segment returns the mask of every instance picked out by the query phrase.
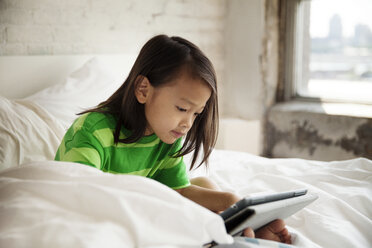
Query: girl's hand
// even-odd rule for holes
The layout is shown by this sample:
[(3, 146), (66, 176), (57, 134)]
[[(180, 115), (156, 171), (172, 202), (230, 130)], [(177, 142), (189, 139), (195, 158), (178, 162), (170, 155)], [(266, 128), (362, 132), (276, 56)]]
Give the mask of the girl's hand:
[(223, 211), (235, 203), (240, 200), (240, 197), (232, 193), (209, 189), (194, 185), (187, 186), (189, 187), (175, 190), (185, 197), (203, 206), (216, 213)]
[(281, 219), (277, 219), (262, 227), (254, 232), (252, 228), (246, 228), (243, 232), (243, 236), (251, 238), (258, 238), (280, 242), (290, 244), (292, 243), (290, 234), (285, 226), (285, 222)]

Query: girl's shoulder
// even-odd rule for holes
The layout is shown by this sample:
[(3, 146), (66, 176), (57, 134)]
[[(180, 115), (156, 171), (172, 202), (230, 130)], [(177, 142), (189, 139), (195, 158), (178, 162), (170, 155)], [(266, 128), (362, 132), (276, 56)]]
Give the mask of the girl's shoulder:
[(101, 129), (107, 128), (114, 129), (116, 125), (116, 121), (115, 117), (111, 114), (107, 113), (95, 112), (89, 112), (84, 114), (75, 120), (73, 127), (75, 129), (84, 129), (91, 132), (96, 130)]

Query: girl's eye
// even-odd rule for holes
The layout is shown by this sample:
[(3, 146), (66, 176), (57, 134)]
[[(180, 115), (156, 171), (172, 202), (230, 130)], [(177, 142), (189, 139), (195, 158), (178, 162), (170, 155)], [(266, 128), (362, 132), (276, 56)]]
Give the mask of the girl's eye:
[(187, 110), (183, 108), (176, 106), (178, 110), (182, 112), (186, 112)]

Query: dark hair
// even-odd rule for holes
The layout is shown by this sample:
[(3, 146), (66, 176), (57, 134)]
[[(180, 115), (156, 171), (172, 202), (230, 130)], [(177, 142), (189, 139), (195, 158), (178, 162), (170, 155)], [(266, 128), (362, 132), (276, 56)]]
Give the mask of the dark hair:
[[(180, 71), (187, 66), (188, 70), (192, 77), (202, 79), (210, 87), (212, 92), (201, 115), (196, 118), (191, 128), (187, 134), (182, 147), (173, 157), (179, 157), (194, 151), (190, 171), (194, 166), (202, 147), (204, 155), (202, 160), (197, 167), (204, 163), (208, 166), (208, 158), (216, 142), (218, 131), (218, 107), (216, 75), (212, 63), (196, 45), (180, 37), (169, 37), (165, 35), (157, 35), (149, 40), (143, 47), (140, 52), (127, 78), (118, 90), (110, 97), (95, 108), (79, 113), (95, 112), (110, 113), (116, 116), (118, 121), (114, 133), (114, 142), (131, 143), (135, 142), (140, 139), (144, 135), (147, 123), (144, 110), (144, 105), (139, 103), (135, 95), (135, 89), (139, 78), (146, 76), (153, 87), (157, 87), (166, 83), (177, 77)], [(120, 130), (122, 126), (132, 131), (130, 136), (124, 139), (119, 139)]]

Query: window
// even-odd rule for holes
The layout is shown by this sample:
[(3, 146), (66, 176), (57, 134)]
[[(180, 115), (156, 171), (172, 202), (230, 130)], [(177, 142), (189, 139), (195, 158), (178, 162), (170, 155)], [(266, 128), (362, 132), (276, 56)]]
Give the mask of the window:
[(334, 101), (372, 103), (372, 0), (289, 0), (286, 4), (286, 17), (285, 15), (287, 37), (285, 47), (286, 45), (285, 81), (291, 82), (290, 97), (296, 97), (318, 99), (325, 101)]

